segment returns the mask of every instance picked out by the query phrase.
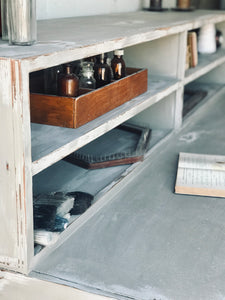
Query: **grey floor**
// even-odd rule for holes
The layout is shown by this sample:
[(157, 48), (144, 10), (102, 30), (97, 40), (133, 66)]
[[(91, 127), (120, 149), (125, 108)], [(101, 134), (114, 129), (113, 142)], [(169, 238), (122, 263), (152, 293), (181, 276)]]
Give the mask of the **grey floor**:
[(51, 253), (49, 257), (40, 262), (31, 275), (37, 277), (74, 286), (97, 293), (113, 296), (117, 299), (166, 300), (225, 300), (225, 198), (218, 198), (180, 195), (174, 194), (174, 186), (176, 177), (177, 163), (179, 152), (186, 152), (225, 155), (225, 92), (218, 100), (208, 103), (197, 112), (177, 136), (173, 138), (143, 164), (143, 169), (113, 198), (66, 241)]

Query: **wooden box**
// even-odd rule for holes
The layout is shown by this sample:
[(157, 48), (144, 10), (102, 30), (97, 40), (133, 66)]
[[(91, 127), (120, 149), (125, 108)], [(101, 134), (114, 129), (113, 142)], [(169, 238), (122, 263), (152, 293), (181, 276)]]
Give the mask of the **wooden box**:
[(113, 82), (101, 88), (94, 90), (80, 90), (80, 95), (77, 97), (66, 97), (33, 93), (30, 94), (31, 122), (64, 127), (73, 128), (77, 128), (113, 109), (147, 91), (147, 69), (127, 68), (127, 76), (124, 78)]

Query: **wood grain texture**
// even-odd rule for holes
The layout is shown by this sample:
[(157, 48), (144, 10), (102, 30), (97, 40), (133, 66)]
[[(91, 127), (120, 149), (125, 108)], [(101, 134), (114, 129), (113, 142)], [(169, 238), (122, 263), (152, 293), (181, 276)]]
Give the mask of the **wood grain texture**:
[(15, 165), (15, 161), (13, 145), (14, 145), (13, 115), (12, 100), (11, 75), (11, 65), (9, 60), (0, 60), (0, 74), (1, 78), (4, 78), (4, 85), (2, 79), (0, 82), (0, 103), (1, 107), (0, 112), (0, 137), (2, 142), (0, 149), (0, 191), (0, 216), (1, 222), (0, 231), (1, 241), (5, 241), (0, 243), (0, 267), (14, 269), (18, 266), (18, 248), (17, 244), (18, 238), (18, 226), (16, 202), (16, 194), (18, 191), (16, 184), (15, 171), (14, 173)]
[[(33, 231), (32, 208), (32, 201), (30, 201), (32, 193), (31, 160), (30, 148), (28, 145), (30, 141), (30, 120), (27, 111), (26, 101), (28, 100), (25, 95), (28, 88), (28, 77), (26, 67), (20, 61), (4, 60), (0, 60), (0, 76), (5, 79), (0, 81), (0, 103), (1, 107), (0, 114), (0, 120), (1, 124), (0, 137), (2, 141), (0, 149), (1, 164), (0, 181), (0, 217), (1, 221), (0, 232), (1, 241), (0, 246), (0, 267), (23, 273), (27, 273), (28, 265), (33, 253), (33, 241), (32, 237)], [(20, 81), (21, 77), (24, 78), (23, 82)], [(22, 134), (26, 131), (26, 135)]]
[(114, 82), (99, 89), (94, 90), (90, 92), (74, 98), (31, 93), (30, 97), (31, 111), (31, 121), (37, 123), (73, 128), (77, 128), (91, 121), (137, 96), (143, 93), (147, 90), (147, 70), (145, 70), (130, 68), (128, 71), (128, 76), (120, 80)]
[(90, 163), (83, 160), (75, 159), (77, 160), (70, 160), (68, 157), (67, 161), (75, 164), (83, 168), (92, 170), (97, 169), (112, 167), (114, 166), (127, 165), (135, 163), (139, 161), (143, 161), (143, 156), (137, 156), (135, 157), (131, 157), (122, 159), (110, 160), (102, 162)]
[(224, 198), (225, 196), (225, 190), (221, 190), (209, 188), (208, 189), (204, 188), (187, 187), (181, 186), (176, 186), (175, 188), (175, 192), (179, 194), (196, 195), (201, 196), (216, 197), (220, 197)]
[(142, 70), (134, 69), (134, 73), (120, 80), (113, 82), (113, 83), (78, 98), (76, 102), (75, 115), (75, 127), (78, 127), (92, 120), (113, 109), (145, 92), (147, 89), (147, 70)]
[(33, 94), (33, 92), (30, 96), (30, 100), (31, 106), (30, 110), (31, 114), (31, 121), (35, 123), (45, 124), (58, 126), (72, 128), (74, 127), (74, 98), (50, 95), (38, 94)]

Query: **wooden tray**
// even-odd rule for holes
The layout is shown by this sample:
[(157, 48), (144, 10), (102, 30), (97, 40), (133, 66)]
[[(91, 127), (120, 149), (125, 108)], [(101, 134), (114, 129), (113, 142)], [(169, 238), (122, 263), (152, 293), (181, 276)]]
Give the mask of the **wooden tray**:
[(79, 96), (75, 98), (73, 97), (66, 97), (33, 93), (30, 94), (31, 122), (50, 125), (72, 128), (77, 128), (113, 109), (147, 91), (147, 69), (127, 68), (127, 76), (124, 78), (113, 82), (101, 88), (94, 90), (82, 89)]
[(140, 161), (142, 161), (147, 150), (149, 145), (151, 134), (151, 129), (131, 124), (123, 124), (107, 133), (90, 143), (66, 157), (64, 160), (87, 169), (97, 169), (121, 165), (127, 164), (131, 164)]

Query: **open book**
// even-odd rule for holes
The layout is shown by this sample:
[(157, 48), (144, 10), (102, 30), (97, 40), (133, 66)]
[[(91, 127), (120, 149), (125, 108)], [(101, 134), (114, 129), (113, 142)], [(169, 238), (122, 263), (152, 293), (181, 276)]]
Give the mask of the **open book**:
[(179, 158), (177, 176), (175, 188), (175, 193), (185, 194), (189, 194), (206, 196), (221, 197), (225, 197), (225, 156), (213, 155), (196, 154), (188, 153), (180, 153)]

